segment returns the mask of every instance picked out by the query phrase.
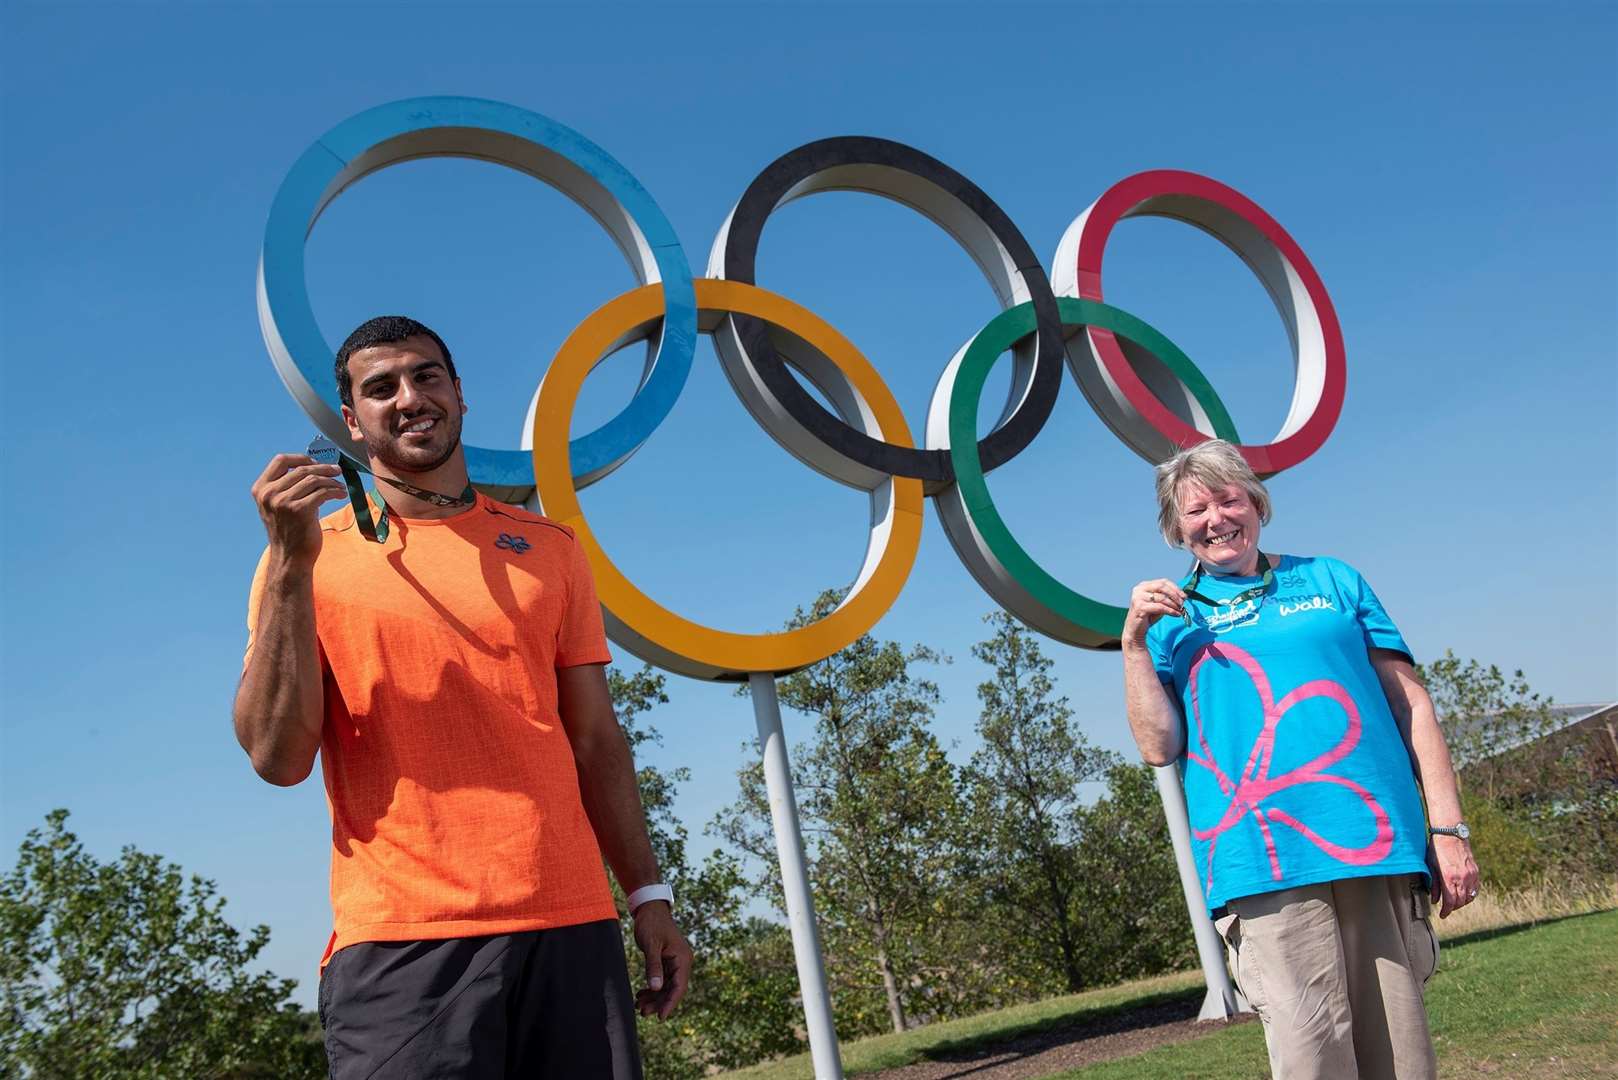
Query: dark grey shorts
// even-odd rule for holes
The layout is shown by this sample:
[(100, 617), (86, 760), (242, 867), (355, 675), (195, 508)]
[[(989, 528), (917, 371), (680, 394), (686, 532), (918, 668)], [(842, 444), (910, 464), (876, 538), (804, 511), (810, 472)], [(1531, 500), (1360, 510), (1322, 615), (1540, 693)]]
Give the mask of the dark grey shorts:
[(426, 941), (358, 943), (340, 950), (329, 960), (319, 986), (319, 1009), (332, 1080), (504, 1080), (508, 1078), (641, 1080), (642, 1074), (621, 933), (616, 920), (507, 935)]

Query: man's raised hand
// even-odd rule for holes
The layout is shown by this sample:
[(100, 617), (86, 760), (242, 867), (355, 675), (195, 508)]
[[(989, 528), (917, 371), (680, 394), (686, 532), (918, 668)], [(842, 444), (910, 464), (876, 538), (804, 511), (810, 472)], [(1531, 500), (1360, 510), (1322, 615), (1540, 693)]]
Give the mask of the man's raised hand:
[(325, 502), (345, 496), (346, 490), (337, 465), (324, 465), (303, 454), (279, 454), (272, 458), (264, 471), (252, 486), (251, 492), (265, 526), (272, 555), (291, 563), (311, 567), (321, 548), (322, 541), (319, 523), (319, 508)]

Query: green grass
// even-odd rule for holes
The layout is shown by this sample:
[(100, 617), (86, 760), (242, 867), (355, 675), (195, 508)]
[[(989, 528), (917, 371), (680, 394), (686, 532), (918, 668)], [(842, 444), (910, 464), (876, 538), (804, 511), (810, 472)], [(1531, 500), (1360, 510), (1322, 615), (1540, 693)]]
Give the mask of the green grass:
[[(1135, 1008), (1178, 997), (1202, 994), (1203, 980), (1200, 972), (1183, 972), (1031, 1003), (971, 1017), (929, 1025), (902, 1033), (870, 1037), (843, 1044), (841, 1048), (845, 1072), (849, 1076), (903, 1066), (946, 1053), (991, 1045), (1034, 1032), (1071, 1025), (1123, 1008)], [(812, 1080), (813, 1072), (808, 1055), (801, 1055), (721, 1075), (727, 1080)]]
[[(1443, 1077), (1506, 1075), (1513, 1079), (1618, 1076), (1618, 911), (1564, 918), (1544, 924), (1486, 931), (1444, 943), (1440, 972), (1428, 989), (1427, 1002)], [(1050, 1080), (1141, 1080), (1162, 1077), (1262, 1077), (1269, 1074), (1261, 1027), (1243, 1025), (1132, 1057), (1056, 1074)]]
[(1445, 951), (1448, 977), (1429, 1005), (1443, 1073), (1512, 1073), (1522, 1077), (1599, 1075), (1618, 1077), (1618, 911), (1560, 919), (1552, 924), (1487, 931)]
[[(1427, 1000), (1443, 1077), (1502, 1075), (1514, 1080), (1618, 1076), (1618, 910), (1489, 931), (1444, 941), (1441, 968), (1428, 990)], [(990, 1046), (1026, 1033), (1092, 1019), (1111, 1011), (1199, 993), (1200, 973), (1183, 973), (1004, 1010), (894, 1035), (856, 1041), (843, 1047), (845, 1070), (850, 1076), (900, 1066), (950, 1052)], [(1262, 1077), (1268, 1074), (1262, 1031), (1257, 1023), (1215, 1028), (1210, 1034), (1129, 1057), (1052, 1075), (1051, 1080), (1134, 1080), (1188, 1077)], [(805, 1055), (726, 1075), (740, 1080), (794, 1080), (813, 1076)]]

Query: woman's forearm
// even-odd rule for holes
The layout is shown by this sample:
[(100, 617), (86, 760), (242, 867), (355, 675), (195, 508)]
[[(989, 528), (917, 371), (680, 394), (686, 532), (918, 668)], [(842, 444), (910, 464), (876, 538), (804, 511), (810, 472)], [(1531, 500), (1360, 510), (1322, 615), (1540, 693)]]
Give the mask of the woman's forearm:
[(1424, 793), (1431, 823), (1448, 827), (1462, 820), (1458, 786), (1451, 758), (1431, 700), (1409, 660), (1400, 653), (1379, 649), (1372, 652), (1373, 666), (1407, 745), (1417, 779)]
[(1412, 751), (1419, 781), (1425, 793), (1430, 818), (1434, 825), (1451, 826), (1461, 820), (1461, 809), (1457, 782), (1448, 748), (1429, 699), (1423, 690), (1420, 697), (1425, 706), (1413, 709), (1410, 725)]
[(1183, 723), (1177, 706), (1158, 677), (1150, 654), (1144, 646), (1125, 641), (1123, 651), (1127, 719), (1144, 761), (1156, 767), (1176, 761), (1183, 748)]
[[(1391, 650), (1372, 649), (1372, 663), (1409, 750), (1413, 769), (1425, 796), (1430, 826), (1452, 827), (1462, 820), (1457, 780), (1453, 765), (1433, 704), (1407, 656)], [(1471, 902), (1478, 893), (1479, 871), (1467, 840), (1455, 836), (1437, 834), (1431, 837), (1432, 898), (1440, 904), (1439, 914), (1441, 918)]]

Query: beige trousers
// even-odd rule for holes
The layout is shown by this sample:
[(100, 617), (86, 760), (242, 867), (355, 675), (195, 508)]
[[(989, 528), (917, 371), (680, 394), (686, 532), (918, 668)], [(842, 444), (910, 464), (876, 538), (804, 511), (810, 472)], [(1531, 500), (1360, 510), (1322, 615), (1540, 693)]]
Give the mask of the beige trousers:
[(1225, 940), (1232, 976), (1263, 1022), (1272, 1072), (1276, 1080), (1367, 1078), (1427, 1080), (1436, 1076), (1436, 1061), (1423, 1000), (1423, 988), (1437, 966), (1438, 945), (1430, 923), (1430, 902), (1419, 874), (1341, 880), (1231, 900), (1215, 925)]

